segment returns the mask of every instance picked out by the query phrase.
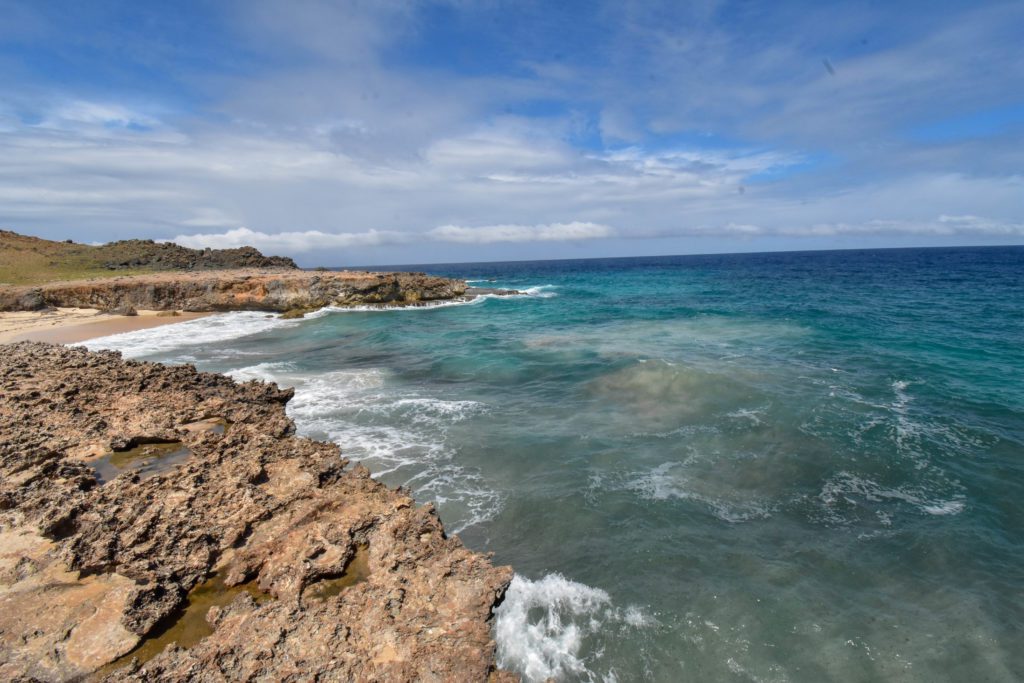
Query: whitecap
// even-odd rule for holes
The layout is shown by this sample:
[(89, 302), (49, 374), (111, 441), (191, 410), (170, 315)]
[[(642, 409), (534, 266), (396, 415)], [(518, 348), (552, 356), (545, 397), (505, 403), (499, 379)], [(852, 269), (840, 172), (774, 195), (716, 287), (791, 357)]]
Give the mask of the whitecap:
[[(841, 471), (832, 477), (823, 485), (818, 497), (826, 511), (828, 521), (839, 523), (848, 523), (848, 518), (840, 512), (840, 508), (843, 504), (856, 506), (863, 502), (876, 503), (892, 503), (909, 505), (912, 509), (931, 515), (957, 515), (967, 507), (964, 498), (960, 493), (947, 498), (937, 492), (921, 486), (901, 486), (887, 487), (869, 478), (856, 475), (846, 471)], [(886, 526), (891, 525), (891, 513), (884, 518), (880, 518)]]
[(922, 505), (921, 509), (929, 514), (938, 516), (953, 515), (960, 514), (965, 508), (964, 500), (956, 499), (955, 500), (941, 501), (930, 504)]
[(478, 305), (489, 298), (496, 297), (495, 295), (486, 294), (464, 299), (440, 300), (398, 305), (374, 305), (368, 304), (349, 306), (325, 306), (304, 316), (305, 320), (315, 319), (333, 314), (366, 312), (381, 313), (389, 313), (419, 311), (429, 311), (451, 307)]
[(252, 366), (248, 366), (232, 370), (225, 373), (237, 382), (244, 382), (252, 380), (258, 380), (268, 382), (276, 382), (281, 384), (280, 380), (285, 372), (293, 368), (292, 363), (282, 362), (264, 362)]
[(631, 490), (642, 498), (652, 501), (660, 502), (674, 499), (691, 501), (700, 504), (713, 516), (732, 525), (770, 517), (776, 506), (757, 500), (730, 500), (693, 489), (698, 488), (707, 488), (707, 482), (703, 481), (691, 483), (684, 469), (688, 462), (666, 462), (645, 472), (633, 474), (626, 479), (624, 488)]
[(726, 416), (737, 420), (746, 420), (753, 426), (759, 426), (765, 424), (761, 418), (764, 413), (764, 409), (751, 409), (743, 408), (727, 413)]
[(519, 291), (528, 296), (540, 298), (551, 298), (557, 296), (557, 293), (551, 290), (557, 289), (558, 285), (547, 284), (543, 285), (540, 285), (528, 287)]
[(298, 320), (283, 320), (279, 316), (255, 312), (230, 312), (177, 323), (87, 340), (81, 344), (91, 350), (117, 350), (127, 357), (145, 356), (171, 352), (177, 350), (247, 337), (274, 329), (298, 325)]
[(489, 412), (486, 404), (468, 400), (448, 400), (408, 392), (394, 393), (388, 386), (391, 374), (383, 368), (355, 368), (332, 371), (310, 376), (299, 371), (290, 362), (269, 362), (237, 369), (228, 373), (237, 380), (260, 379), (295, 388), (295, 395), (286, 408), (302, 434), (329, 439), (339, 445), (347, 458), (365, 464), (376, 477), (409, 486), (418, 499), (436, 501), (444, 513), (447, 528), (453, 533), (459, 533), (469, 527), (492, 519), (503, 507), (504, 495), (493, 488), (478, 470), (462, 465), (447, 439), (447, 431), (454, 424)]
[(529, 683), (570, 676), (583, 680), (610, 679), (614, 674), (609, 670), (601, 673), (601, 651), (585, 652), (584, 641), (589, 637), (623, 626), (636, 629), (646, 628), (657, 624), (656, 620), (634, 604), (622, 609), (615, 607), (609, 594), (604, 590), (571, 580), (558, 573), (550, 573), (535, 581), (518, 575), (514, 576), (503, 603), (495, 610), (495, 634), (499, 666), (517, 672)]

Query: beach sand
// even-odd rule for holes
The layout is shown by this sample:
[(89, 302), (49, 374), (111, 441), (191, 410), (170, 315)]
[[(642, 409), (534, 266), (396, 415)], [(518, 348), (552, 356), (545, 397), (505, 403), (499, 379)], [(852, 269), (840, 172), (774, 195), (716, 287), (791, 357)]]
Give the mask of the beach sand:
[(207, 316), (211, 313), (182, 313), (177, 316), (158, 316), (159, 311), (139, 310), (137, 316), (126, 316), (102, 314), (93, 309), (75, 308), (60, 308), (50, 312), (0, 312), (0, 344), (21, 341), (38, 341), (62, 344), (76, 343), (94, 338), (185, 321)]

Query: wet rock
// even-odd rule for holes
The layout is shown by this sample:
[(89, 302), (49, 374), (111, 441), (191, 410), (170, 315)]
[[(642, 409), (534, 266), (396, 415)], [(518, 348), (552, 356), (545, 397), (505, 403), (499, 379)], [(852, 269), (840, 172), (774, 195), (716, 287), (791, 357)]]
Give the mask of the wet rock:
[(311, 312), (307, 309), (299, 308), (295, 308), (284, 312), (280, 316), (281, 319), (300, 319), (304, 317), (306, 313)]
[[(349, 469), (337, 446), (293, 436), (294, 426), (283, 409), (293, 392), (255, 381), (242, 384), (186, 366), (173, 367), (122, 360), (118, 354), (24, 342), (7, 346), (0, 360), (0, 679), (184, 681), (200, 676), (212, 680), (508, 680), (508, 673), (496, 671), (489, 619), (512, 574), (447, 536), (431, 505), (419, 507), (402, 491), (393, 491), (374, 481), (362, 466)], [(128, 471), (99, 486), (91, 462), (102, 453), (155, 441), (182, 441), (190, 457), (146, 478)], [(185, 647), (144, 647), (182, 613), (192, 591), (217, 576), (225, 588), (247, 586), (208, 608), (209, 631)], [(223, 422), (229, 429), (203, 428)]]

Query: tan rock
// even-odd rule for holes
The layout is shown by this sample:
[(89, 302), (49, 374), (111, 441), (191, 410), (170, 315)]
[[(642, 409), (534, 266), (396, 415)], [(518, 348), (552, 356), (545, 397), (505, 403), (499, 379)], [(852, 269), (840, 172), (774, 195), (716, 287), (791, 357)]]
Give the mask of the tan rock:
[[(227, 377), (196, 372), (193, 368), (122, 361), (117, 354), (27, 343), (8, 346), (0, 359), (0, 679), (72, 680), (88, 674), (113, 680), (251, 680), (310, 680), (461, 681), (509, 679), (495, 668), (489, 620), (512, 575), (447, 536), (433, 509), (372, 480), (364, 467), (349, 468), (336, 446), (296, 437), (283, 408), (293, 393), (259, 382), (236, 384)], [(130, 470), (99, 486), (87, 456), (99, 446), (128, 448), (142, 440), (180, 440), (192, 455), (146, 478)], [(231, 426), (219, 432), (196, 426), (214, 415)], [(157, 636), (167, 624), (184, 625)], [(122, 657), (142, 638), (140, 649)], [(153, 657), (132, 665), (132, 657)]]
[(47, 306), (88, 308), (106, 310), (210, 311), (253, 310), (287, 312), (291, 317), (326, 306), (379, 305), (417, 305), (438, 300), (456, 299), (467, 295), (466, 282), (416, 273), (380, 273), (345, 271), (312, 272), (290, 269), (236, 269), (198, 272), (171, 272), (87, 280), (55, 282), (39, 286), (0, 286), (0, 311), (30, 310)]

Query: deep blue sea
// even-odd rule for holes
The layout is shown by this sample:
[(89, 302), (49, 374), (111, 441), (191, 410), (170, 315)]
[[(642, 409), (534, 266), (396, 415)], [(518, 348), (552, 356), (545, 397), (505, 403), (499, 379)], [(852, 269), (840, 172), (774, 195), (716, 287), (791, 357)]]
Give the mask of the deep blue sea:
[(419, 266), (418, 270), (469, 279), (478, 286), (518, 288), (524, 295), (428, 308), (382, 311), (326, 310), (294, 322), (254, 313), (233, 313), (89, 342), (90, 348), (118, 348), (130, 357), (179, 363), (297, 388), (289, 410), (303, 435), (335, 441), (389, 485), (408, 484), (420, 501), (436, 500), (444, 524), (467, 544), (515, 567), (516, 577), (494, 623), (501, 664), (534, 681), (899, 681), (1019, 681), (1024, 679), (1024, 247), (784, 253)]

